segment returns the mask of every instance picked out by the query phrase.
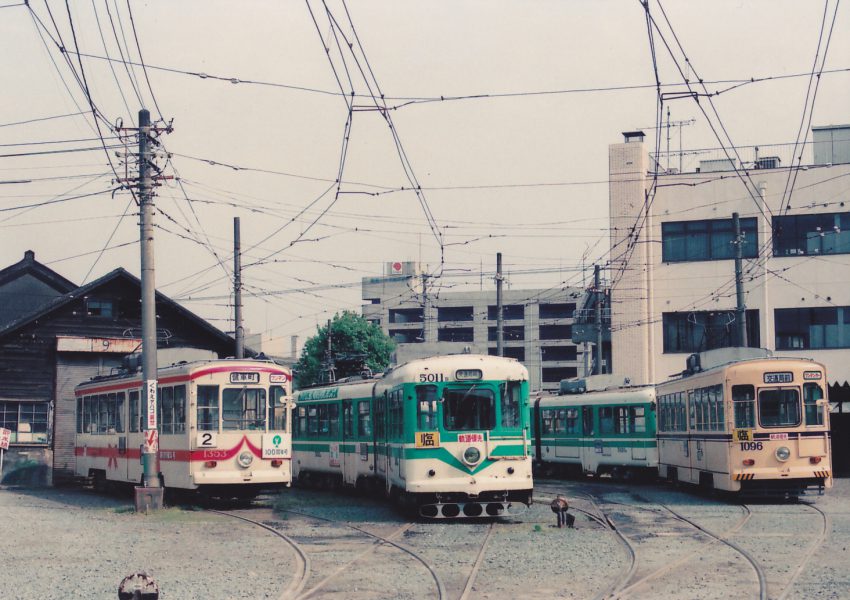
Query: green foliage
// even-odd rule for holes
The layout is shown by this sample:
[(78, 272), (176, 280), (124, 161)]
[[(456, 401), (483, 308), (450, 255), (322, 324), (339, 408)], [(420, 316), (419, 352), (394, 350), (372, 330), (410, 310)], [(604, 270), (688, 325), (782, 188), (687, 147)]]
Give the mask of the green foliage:
[[(360, 374), (364, 365), (376, 373), (383, 371), (389, 364), (396, 343), (384, 333), (380, 327), (369, 322), (361, 316), (350, 311), (335, 314), (330, 327), (331, 343), (337, 378)], [(307, 340), (300, 359), (294, 367), (296, 384), (299, 388), (320, 383), (324, 374), (324, 364), (328, 338), (328, 326), (319, 327), (316, 335)]]

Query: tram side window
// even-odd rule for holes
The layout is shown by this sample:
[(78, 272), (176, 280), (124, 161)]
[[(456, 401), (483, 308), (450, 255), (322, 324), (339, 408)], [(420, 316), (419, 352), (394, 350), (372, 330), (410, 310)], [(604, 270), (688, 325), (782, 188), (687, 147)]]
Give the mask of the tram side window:
[(298, 407), (296, 412), (297, 424), (297, 430), (299, 435), (303, 437), (307, 434), (307, 428), (308, 424), (307, 415), (307, 411), (306, 407)]
[(736, 385), (732, 387), (732, 398), (736, 428), (755, 428), (755, 390), (753, 385)]
[(186, 389), (183, 385), (174, 387), (174, 433), (184, 433), (186, 430)]
[(76, 433), (83, 433), (83, 401), (84, 403), (83, 397), (77, 397), (76, 400)]
[(342, 404), (343, 433), (343, 437), (347, 439), (353, 436), (354, 426), (353, 428), (354, 421), (352, 403), (350, 400), (344, 400)]
[(83, 402), (83, 432), (88, 433), (95, 433), (96, 414), (97, 406), (97, 396), (85, 396)]
[(313, 436), (318, 435), (319, 430), (318, 406), (308, 406), (306, 419), (307, 423), (307, 433)]
[(169, 387), (160, 387), (158, 391), (157, 399), (158, 403), (158, 415), (159, 429), (161, 434), (174, 434), (174, 429), (173, 425), (174, 417), (173, 388)]
[(564, 434), (566, 431), (566, 409), (560, 409), (555, 411), (555, 417), (553, 429), (556, 434)]
[(121, 392), (116, 394), (116, 399), (115, 404), (116, 408), (115, 417), (115, 423), (114, 428), (117, 433), (124, 433), (125, 429), (124, 424), (124, 419), (125, 393)]
[(417, 413), (418, 429), (421, 431), (427, 431), (436, 429), (438, 425), (437, 416), (437, 387), (433, 385), (421, 385), (416, 387)]
[(129, 432), (137, 432), (144, 429), (140, 419), (139, 400), (139, 391), (129, 391)]
[(553, 431), (553, 416), (555, 411), (551, 409), (543, 409), (541, 412), (541, 434), (551, 434)]
[(371, 429), (370, 406), (368, 400), (358, 401), (358, 436), (367, 437), (371, 437), (372, 433)]
[(504, 383), (500, 386), (501, 404), (501, 423), (503, 427), (510, 428), (520, 427), (520, 404), (521, 382), (513, 381)]
[(197, 388), (197, 426), (199, 431), (218, 431), (219, 425), (219, 386), (205, 386), (199, 385)]
[(385, 419), (386, 411), (386, 392), (385, 395), (376, 399), (375, 406), (375, 417), (374, 424), (375, 434), (378, 439), (382, 439), (386, 437), (386, 423)]
[(390, 425), (389, 430), (389, 435), (393, 438), (398, 438), (402, 436), (403, 426), (403, 403), (401, 389), (390, 393), (389, 420)]
[(768, 427), (796, 426), (801, 423), (799, 392), (797, 388), (769, 388), (759, 390), (759, 418), (761, 426)]
[(261, 388), (250, 388), (246, 386), (239, 388), (232, 387), (223, 389), (222, 402), (222, 429), (231, 430), (247, 429), (252, 430), (264, 430), (266, 419), (266, 390)]
[(691, 430), (696, 429), (696, 408), (693, 403), (696, 402), (696, 395), (694, 394), (694, 390), (688, 390), (688, 424)]
[(340, 423), (339, 403), (333, 403), (327, 405), (329, 428), (329, 433), (330, 437), (335, 439), (339, 437)]
[(622, 406), (617, 408), (617, 433), (644, 433), (646, 429), (645, 422), (645, 409), (641, 406)]
[(805, 411), (805, 421), (807, 426), (822, 426), (824, 423), (823, 409), (816, 403), (824, 397), (822, 389), (818, 383), (808, 382), (803, 384), (803, 388)]
[(566, 427), (565, 434), (575, 435), (580, 433), (579, 416), (579, 411), (575, 408), (568, 408), (566, 411), (566, 421), (565, 419)]
[(615, 409), (614, 407), (602, 407), (599, 409), (600, 427), (600, 434), (611, 434), (615, 433), (615, 417), (614, 413)]

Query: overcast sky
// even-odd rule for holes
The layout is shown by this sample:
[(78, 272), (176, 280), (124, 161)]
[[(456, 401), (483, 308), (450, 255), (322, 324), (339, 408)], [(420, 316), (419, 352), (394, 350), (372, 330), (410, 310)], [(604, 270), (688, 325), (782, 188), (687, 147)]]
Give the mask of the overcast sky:
[[(137, 210), (126, 190), (113, 194), (115, 175), (107, 162), (82, 84), (108, 122), (134, 125), (142, 103), (157, 118), (173, 119), (174, 132), (161, 138), (172, 158), (164, 174), (180, 176), (157, 189), (156, 287), (224, 330), (232, 330), (232, 218), (241, 217), (246, 324), (252, 332), (306, 336), (339, 309), (360, 309), (360, 277), (380, 275), (385, 261), (414, 260), (443, 275), (442, 289), (491, 288), (496, 253), (501, 251), (512, 288), (582, 285), (582, 268), (607, 259), (607, 145), (622, 141), (621, 132), (645, 127), (648, 148), (654, 148), (657, 99), (646, 15), (639, 1), (327, 1), (130, 1), (132, 19), (126, 0), (73, 0), (66, 2), (31, 0), (31, 10), (13, 0), (0, 0), (0, 63), (0, 266), (13, 264), (32, 248), (37, 259), (80, 285), (120, 266), (139, 275)], [(836, 2), (651, 0), (650, 11), (662, 32), (654, 31), (655, 62), (665, 93), (684, 90), (678, 64), (693, 83), (699, 76), (713, 93), (752, 78), (759, 79), (711, 98), (731, 139), (740, 146), (793, 143), (803, 120), (810, 77), (801, 75), (822, 68), (811, 125), (850, 123), (850, 17), (840, 6), (827, 44)], [(695, 121), (672, 132), (671, 148), (706, 148), (720, 146), (693, 98), (668, 99), (671, 121)], [(109, 147), (121, 144), (103, 121), (99, 128)], [(339, 88), (356, 93), (351, 114)], [(114, 168), (123, 176), (125, 164), (109, 149)], [(385, 106), (398, 139), (375, 104)], [(412, 179), (424, 188), (420, 197), (409, 190)]]

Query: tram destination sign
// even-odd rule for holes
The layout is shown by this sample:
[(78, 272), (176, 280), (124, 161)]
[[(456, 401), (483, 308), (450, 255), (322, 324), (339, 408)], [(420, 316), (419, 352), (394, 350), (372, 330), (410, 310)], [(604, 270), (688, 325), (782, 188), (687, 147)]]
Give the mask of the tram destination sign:
[(230, 372), (230, 383), (257, 384), (260, 382), (260, 376), (259, 372)]
[(768, 372), (763, 374), (763, 382), (766, 384), (774, 384), (793, 383), (793, 372)]

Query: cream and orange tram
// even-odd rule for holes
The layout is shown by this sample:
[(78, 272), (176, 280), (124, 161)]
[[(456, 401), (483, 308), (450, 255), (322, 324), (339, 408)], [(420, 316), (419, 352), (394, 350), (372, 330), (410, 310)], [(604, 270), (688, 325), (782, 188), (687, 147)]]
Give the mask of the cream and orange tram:
[(832, 486), (829, 419), (829, 407), (826, 396), (827, 383), (825, 366), (807, 359), (787, 358), (751, 358), (700, 370), (694, 357), (682, 377), (656, 386), (659, 475), (670, 480), (698, 484), (706, 488), (751, 494), (777, 494), (798, 495), (808, 489), (822, 490)]
[[(265, 488), (291, 485), (291, 371), (270, 361), (226, 359), (177, 364), (158, 370), (155, 424), (158, 432), (159, 470), (164, 487), (200, 491), (211, 496), (226, 497), (252, 497)], [(141, 373), (125, 373), (120, 375), (97, 377), (75, 388), (76, 403), (75, 475), (92, 479), (96, 489), (105, 489), (110, 482), (139, 483), (142, 477), (141, 451), (145, 441), (146, 420), (155, 416), (146, 414)]]

